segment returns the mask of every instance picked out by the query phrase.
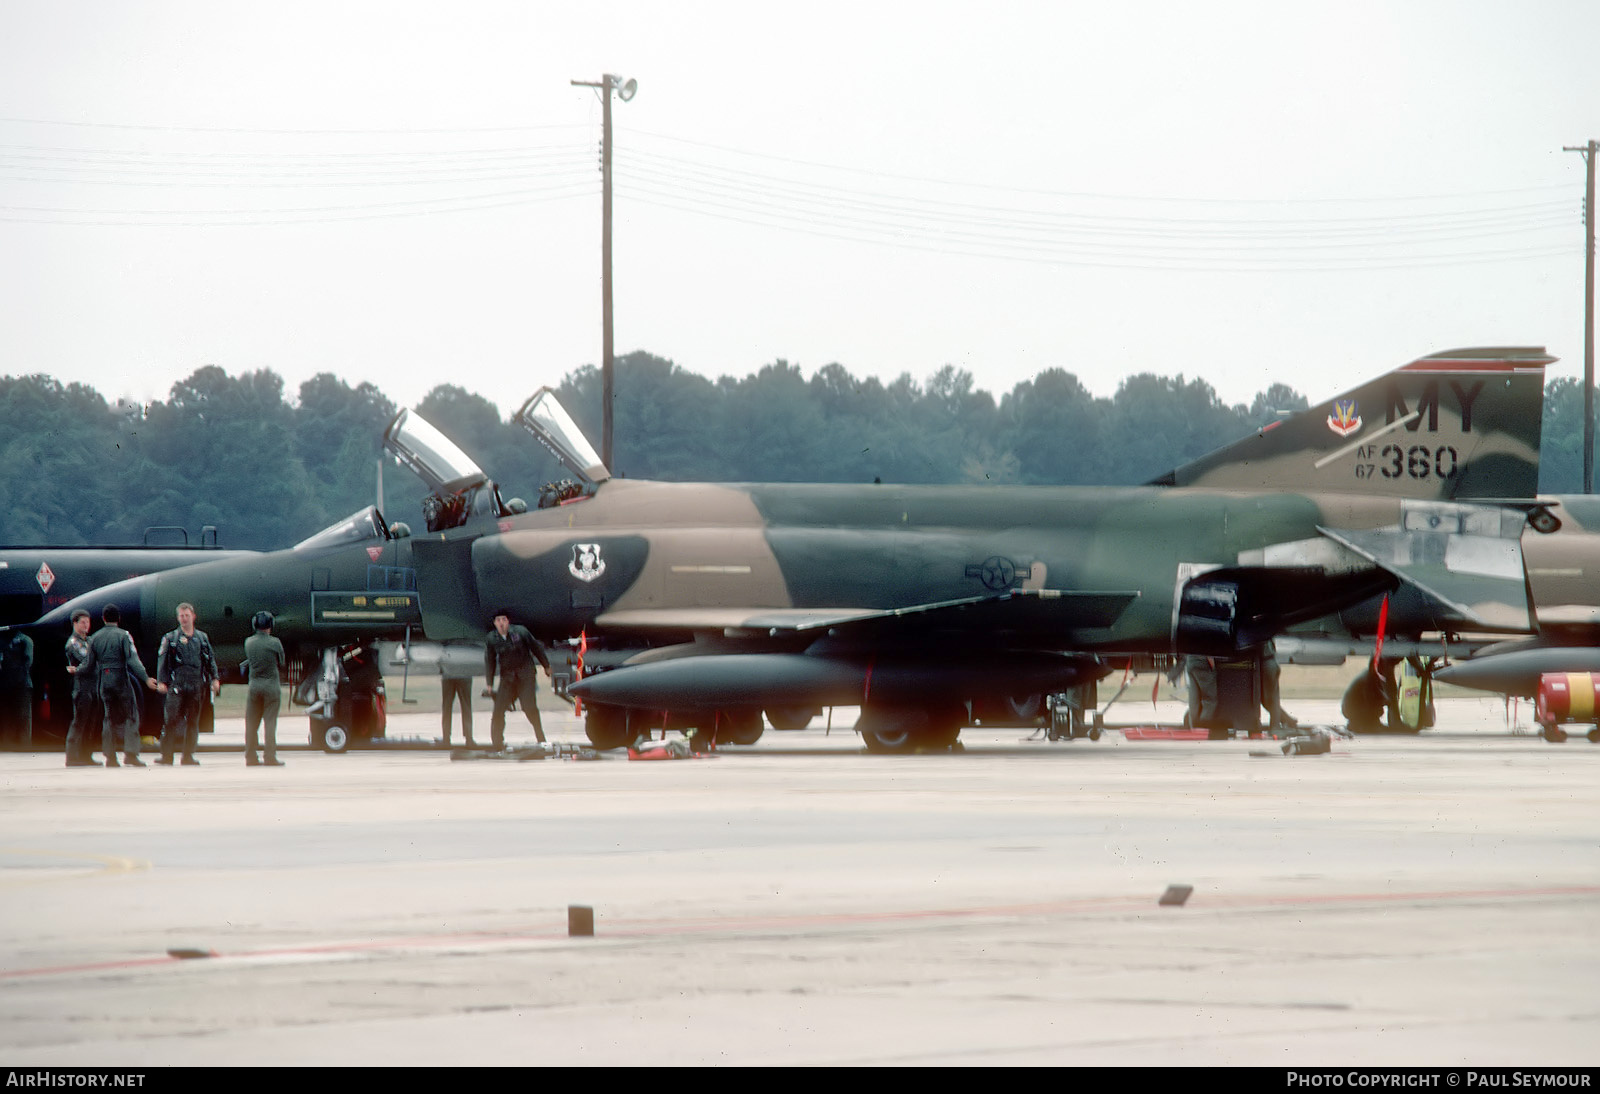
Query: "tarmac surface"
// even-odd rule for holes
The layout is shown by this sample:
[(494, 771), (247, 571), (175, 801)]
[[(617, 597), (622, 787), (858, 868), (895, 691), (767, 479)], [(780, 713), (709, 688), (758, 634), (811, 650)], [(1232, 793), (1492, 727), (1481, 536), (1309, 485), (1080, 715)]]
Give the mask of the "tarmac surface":
[[(769, 733), (755, 746), (677, 762), (454, 760), (444, 751), (397, 748), (339, 755), (286, 750), (284, 768), (245, 768), (240, 723), (223, 719), (194, 768), (66, 769), (57, 755), (0, 755), (0, 1060), (11, 1066), (620, 1064), (1594, 1066), (1600, 1058), (1600, 748), (1578, 736), (1559, 746), (1509, 728), (1499, 700), (1441, 700), (1439, 728), (1422, 735), (1338, 741), (1331, 755), (1284, 757), (1273, 741), (1028, 741), (1019, 729), (967, 729), (962, 754), (867, 756), (844, 710), (798, 734)], [(393, 735), (436, 736), (437, 714), (396, 715)], [(595, 937), (568, 937), (568, 905), (594, 908)], [(545, 712), (554, 740), (582, 741), (576, 718)], [(1112, 720), (1177, 716), (1173, 705), (1113, 710)], [(1329, 702), (1290, 704), (1303, 721), (1333, 716)], [(1157, 906), (1168, 885), (1194, 886), (1185, 906)], [(283, 740), (305, 741), (303, 716), (285, 718)], [(515, 714), (511, 744), (530, 740)]]

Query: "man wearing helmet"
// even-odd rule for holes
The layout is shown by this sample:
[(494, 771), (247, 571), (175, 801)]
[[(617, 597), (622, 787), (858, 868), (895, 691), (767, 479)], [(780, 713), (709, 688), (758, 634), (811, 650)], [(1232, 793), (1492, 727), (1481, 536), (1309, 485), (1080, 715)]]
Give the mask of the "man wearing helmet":
[[(285, 665), (285, 653), (281, 641), (270, 634), (274, 619), (270, 612), (260, 610), (252, 620), (254, 632), (244, 643), (246, 657), (244, 667), (249, 681), (245, 708), (246, 740), (245, 763), (250, 766), (282, 766), (283, 762), (276, 758), (275, 730), (281, 697), (281, 673)], [(264, 759), (257, 759), (258, 728), (264, 726)]]

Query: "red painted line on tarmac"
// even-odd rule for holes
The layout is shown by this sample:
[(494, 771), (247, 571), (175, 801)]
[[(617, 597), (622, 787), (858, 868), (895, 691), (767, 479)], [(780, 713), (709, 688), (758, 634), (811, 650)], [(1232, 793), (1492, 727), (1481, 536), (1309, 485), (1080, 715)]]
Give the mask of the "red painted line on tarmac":
[[(830, 913), (783, 916), (710, 917), (666, 920), (604, 920), (598, 937), (633, 938), (743, 930), (861, 925), (883, 923), (1054, 915), (1098, 911), (1141, 911), (1178, 916), (1181, 912), (1159, 912), (1152, 896), (1142, 895), (940, 909)], [(1190, 909), (1398, 903), (1600, 895), (1600, 885), (1521, 888), (1386, 891), (1382, 892), (1225, 896), (1195, 894), (1186, 906)], [(370, 952), (412, 948), (442, 949), (465, 943), (508, 943), (559, 941), (570, 937), (562, 930), (535, 933), (483, 931), (331, 943), (214, 954), (214, 959), (244, 959)], [(174, 964), (203, 965), (208, 960), (166, 956), (0, 971), (0, 980), (155, 967)]]
[(141, 959), (129, 959), (77, 965), (56, 966), (31, 969), (0, 971), (0, 979), (5, 979), (93, 971), (136, 968), (177, 963), (184, 960), (166, 955), (160, 957)]

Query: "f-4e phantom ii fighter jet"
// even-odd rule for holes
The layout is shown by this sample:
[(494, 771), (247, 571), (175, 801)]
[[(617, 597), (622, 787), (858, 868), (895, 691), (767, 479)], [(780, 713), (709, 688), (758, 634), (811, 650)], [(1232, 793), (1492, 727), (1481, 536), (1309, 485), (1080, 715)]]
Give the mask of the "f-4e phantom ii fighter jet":
[(492, 531), (419, 536), (413, 545), (424, 628), (430, 640), (482, 635), (489, 615), (502, 610), (547, 639), (585, 637), (591, 673), (570, 689), (587, 707), (586, 732), (598, 747), (614, 747), (665, 718), (743, 740), (760, 731), (760, 713), (834, 705), (860, 706), (859, 729), (870, 749), (888, 751), (952, 744), (976, 700), (1064, 690), (1109, 672), (1097, 654), (1240, 654), (1293, 627), (1407, 584), (1476, 629), (1521, 631), (1529, 625), (1519, 538), (1529, 506), (1468, 503), (1466, 497), (1531, 498), (1536, 489), (1544, 352), (1536, 349), (1475, 349), (1430, 356), (1226, 447), (1143, 488), (669, 483), (613, 479), (547, 388), (528, 401), (517, 415), (582, 480), (549, 489), (536, 510), (499, 520)]

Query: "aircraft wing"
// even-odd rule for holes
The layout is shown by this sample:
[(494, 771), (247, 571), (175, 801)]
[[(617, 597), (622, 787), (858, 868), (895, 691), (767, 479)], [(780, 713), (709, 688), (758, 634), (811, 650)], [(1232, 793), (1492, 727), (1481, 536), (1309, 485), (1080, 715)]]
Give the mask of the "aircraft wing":
[(916, 617), (930, 625), (992, 629), (1029, 630), (1039, 627), (1108, 627), (1141, 594), (1137, 591), (1026, 590), (1018, 589), (991, 596), (978, 596), (893, 608), (740, 608), (736, 607), (637, 609), (605, 612), (596, 621), (603, 627), (634, 630), (717, 630), (729, 632), (795, 633), (860, 626)]
[(1532, 630), (1520, 545), (1516, 539), (1468, 531), (1408, 528), (1353, 531), (1321, 527), (1318, 531), (1442, 602), (1468, 620), (1485, 627), (1500, 630)]

